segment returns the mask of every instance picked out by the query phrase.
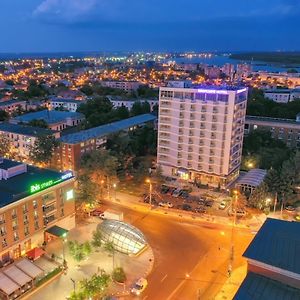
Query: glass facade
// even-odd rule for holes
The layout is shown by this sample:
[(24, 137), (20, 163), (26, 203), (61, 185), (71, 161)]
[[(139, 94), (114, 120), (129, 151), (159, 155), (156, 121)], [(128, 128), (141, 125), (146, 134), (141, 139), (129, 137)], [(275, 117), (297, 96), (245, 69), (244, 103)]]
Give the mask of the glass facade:
[(128, 254), (133, 254), (135, 255), (142, 251), (147, 245), (146, 239), (141, 231), (133, 226), (129, 224), (120, 221), (114, 220), (104, 220), (100, 225), (99, 223), (98, 228), (102, 234), (102, 238), (104, 242), (112, 242), (116, 250), (123, 253)]

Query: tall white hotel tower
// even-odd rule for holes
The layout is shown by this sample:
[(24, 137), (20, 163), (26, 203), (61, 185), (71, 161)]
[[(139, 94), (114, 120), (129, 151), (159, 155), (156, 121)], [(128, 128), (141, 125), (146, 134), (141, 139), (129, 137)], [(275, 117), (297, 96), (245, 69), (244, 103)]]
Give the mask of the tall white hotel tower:
[(181, 179), (214, 187), (225, 188), (238, 177), (241, 160), (247, 97), (248, 93), (247, 88), (241, 88), (224, 86), (212, 87), (189, 86), (184, 82), (174, 82), (165, 87), (161, 87), (159, 99), (158, 152), (157, 160), (165, 176), (179, 177)]

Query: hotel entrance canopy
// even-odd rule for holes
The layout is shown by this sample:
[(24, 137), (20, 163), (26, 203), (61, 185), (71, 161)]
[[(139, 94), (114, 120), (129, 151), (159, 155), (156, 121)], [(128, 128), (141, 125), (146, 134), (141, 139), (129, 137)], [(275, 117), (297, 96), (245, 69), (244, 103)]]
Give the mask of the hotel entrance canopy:
[(47, 229), (45, 232), (54, 236), (61, 238), (65, 238), (67, 236), (68, 232), (69, 231), (65, 229), (56, 225), (54, 226), (53, 226)]

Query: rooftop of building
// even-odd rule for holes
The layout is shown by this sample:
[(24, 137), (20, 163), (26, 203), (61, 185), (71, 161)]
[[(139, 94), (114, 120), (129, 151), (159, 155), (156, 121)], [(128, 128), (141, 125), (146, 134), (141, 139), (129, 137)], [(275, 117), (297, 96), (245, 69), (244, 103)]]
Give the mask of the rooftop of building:
[(282, 299), (289, 300), (300, 299), (300, 290), (289, 286), (280, 282), (276, 281), (255, 273), (249, 272), (235, 295), (233, 299), (236, 300), (250, 300), (273, 299)]
[(140, 115), (119, 121), (92, 128), (75, 133), (69, 134), (62, 137), (60, 139), (61, 142), (69, 144), (77, 144), (91, 139), (100, 138), (119, 131), (128, 129), (128, 128), (142, 124), (148, 122), (156, 120), (157, 117), (151, 114), (144, 114)]
[(225, 85), (218, 85), (198, 84), (186, 84), (184, 81), (182, 86), (178, 85), (177, 86), (177, 82), (178, 84), (182, 83), (180, 81), (176, 82), (176, 81), (166, 87), (175, 88), (179, 88), (196, 89), (208, 91), (233, 91), (240, 92), (248, 90), (246, 89), (248, 88), (243, 86)]
[(247, 258), (288, 271), (300, 274), (300, 261), (298, 258), (300, 246), (300, 223), (268, 218), (264, 223), (244, 253), (243, 256)]
[(291, 93), (295, 92), (300, 93), (300, 89), (298, 88), (294, 89), (268, 89), (264, 90), (264, 93)]
[(4, 123), (0, 123), (0, 131), (6, 132), (19, 134), (23, 135), (37, 137), (35, 136), (48, 135), (53, 135), (56, 131), (51, 130), (49, 129), (37, 127), (29, 126), (18, 124)]
[(51, 98), (47, 101), (56, 102), (70, 103), (74, 103), (81, 104), (85, 102), (85, 101), (78, 100), (74, 99), (63, 98), (57, 97), (53, 97)]
[[(297, 122), (295, 118), (295, 120), (291, 119), (275, 118), (270, 117), (256, 116), (251, 116), (247, 115), (246, 118), (246, 122), (251, 120), (252, 121), (272, 122), (278, 124), (278, 123), (287, 124), (299, 124), (300, 126), (300, 122)], [(300, 115), (300, 112), (299, 114), (296, 116)]]
[(262, 169), (251, 169), (251, 170), (237, 180), (236, 184), (239, 185), (246, 185), (250, 186), (255, 187), (259, 186), (263, 181), (267, 173), (267, 171)]
[(41, 110), (43, 111), (39, 111), (30, 113), (15, 117), (13, 120), (26, 123), (31, 121), (35, 119), (43, 119), (46, 123), (51, 124), (62, 122), (68, 118), (73, 118), (75, 119), (80, 118), (84, 118), (84, 115), (80, 113), (74, 112), (59, 111), (51, 110)]
[[(0, 180), (0, 208), (5, 206), (32, 194), (31, 190), (31, 186), (38, 184), (49, 183), (49, 187), (67, 180), (73, 176), (63, 176), (67, 173), (61, 173), (56, 171), (34, 167), (27, 165), (27, 172), (14, 176), (5, 180), (5, 179)], [(4, 159), (0, 165), (0, 169), (8, 169), (16, 166), (22, 164), (22, 163)]]

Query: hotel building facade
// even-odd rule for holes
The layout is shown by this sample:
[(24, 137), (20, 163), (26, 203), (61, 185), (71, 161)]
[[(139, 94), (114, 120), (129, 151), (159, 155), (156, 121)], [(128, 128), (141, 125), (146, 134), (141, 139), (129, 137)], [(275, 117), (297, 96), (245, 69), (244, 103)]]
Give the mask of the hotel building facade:
[(175, 87), (169, 86), (160, 88), (159, 103), (158, 148), (157, 161), (165, 176), (179, 177), (184, 180), (214, 187), (225, 188), (238, 177), (241, 160), (246, 107), (248, 92), (247, 88), (225, 87), (201, 87), (197, 86), (181, 87)]
[(56, 226), (67, 231), (75, 227), (74, 179), (71, 172), (60, 173), (55, 171), (33, 167), (22, 163), (0, 158), (0, 265), (3, 265), (22, 256), (32, 248), (42, 245), (47, 235), (47, 231)]

